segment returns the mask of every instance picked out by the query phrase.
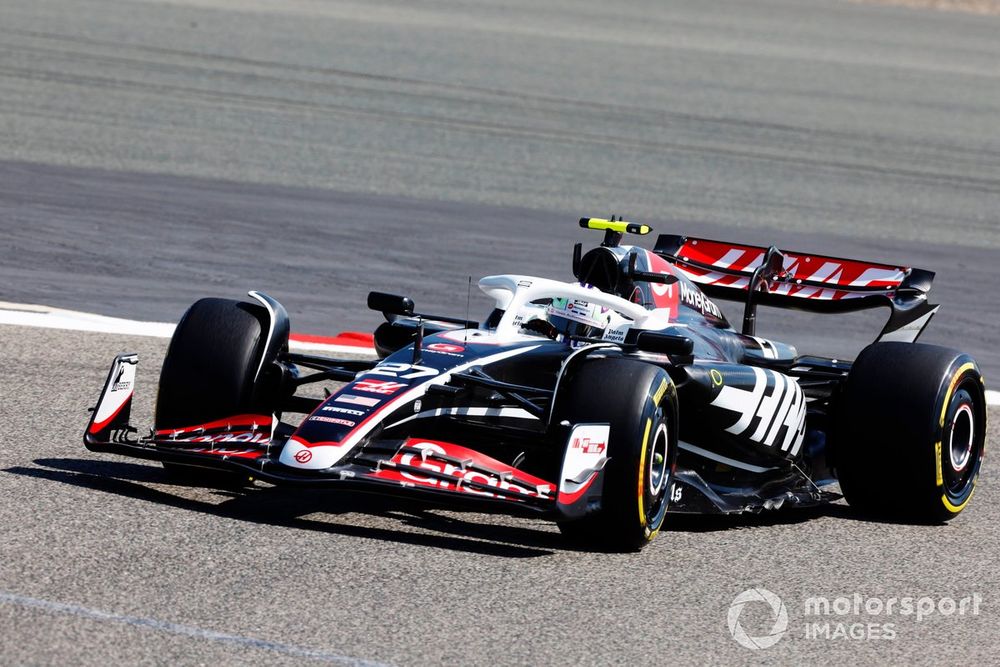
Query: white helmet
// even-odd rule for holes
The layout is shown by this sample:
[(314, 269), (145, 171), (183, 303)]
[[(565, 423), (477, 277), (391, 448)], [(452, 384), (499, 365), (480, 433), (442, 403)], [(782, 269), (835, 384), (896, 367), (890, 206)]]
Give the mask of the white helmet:
[(551, 303), (546, 310), (548, 321), (559, 333), (568, 336), (578, 336), (590, 338), (601, 338), (611, 322), (612, 311), (605, 307), (576, 298), (553, 298)]

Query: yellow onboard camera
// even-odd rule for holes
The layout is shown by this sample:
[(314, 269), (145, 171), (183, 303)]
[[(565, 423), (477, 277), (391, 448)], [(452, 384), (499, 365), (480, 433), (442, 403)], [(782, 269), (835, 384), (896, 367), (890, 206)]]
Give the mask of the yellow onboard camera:
[(646, 225), (633, 223), (612, 217), (610, 220), (597, 218), (581, 218), (579, 222), (581, 227), (597, 230), (611, 231), (622, 234), (627, 233), (641, 235), (645, 235), (651, 232), (652, 228)]

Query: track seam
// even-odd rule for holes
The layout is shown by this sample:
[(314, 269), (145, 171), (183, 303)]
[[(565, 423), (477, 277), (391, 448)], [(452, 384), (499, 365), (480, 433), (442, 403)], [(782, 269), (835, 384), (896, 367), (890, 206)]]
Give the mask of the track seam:
[(236, 635), (144, 617), (125, 615), (87, 607), (41, 599), (0, 590), (0, 602), (24, 608), (33, 608), (55, 613), (75, 616), (93, 620), (112, 622), (193, 638), (236, 645), (248, 648), (265, 650), (296, 657), (343, 665), (362, 667), (380, 667), (385, 664), (292, 645)]

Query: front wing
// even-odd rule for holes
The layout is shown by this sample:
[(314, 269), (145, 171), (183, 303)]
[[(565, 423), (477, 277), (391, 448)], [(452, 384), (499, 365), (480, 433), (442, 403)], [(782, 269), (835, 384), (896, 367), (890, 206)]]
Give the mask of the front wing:
[[(86, 447), (92, 451), (232, 472), (280, 485), (321, 486), (418, 497), (453, 507), (512, 514), (547, 515), (556, 520), (578, 518), (600, 508), (605, 457), (585, 469), (567, 455), (560, 485), (546, 481), (459, 444), (422, 438), (364, 440), (335, 466), (314, 470), (283, 465), (278, 458), (290, 435), (290, 428), (268, 415), (238, 415), (208, 423), (175, 429), (153, 431), (148, 437), (137, 437), (137, 430), (129, 424), (138, 358), (135, 354), (117, 356), (83, 438)], [(296, 452), (297, 460), (304, 465), (311, 454), (308, 449)]]

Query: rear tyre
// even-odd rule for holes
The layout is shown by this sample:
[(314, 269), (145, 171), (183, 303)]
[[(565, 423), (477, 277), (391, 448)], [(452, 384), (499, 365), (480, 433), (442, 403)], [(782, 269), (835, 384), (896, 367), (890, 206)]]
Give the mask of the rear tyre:
[[(189, 308), (175, 330), (161, 370), (155, 418), (156, 429), (160, 430), (199, 425), (227, 417), (244, 414), (272, 414), (277, 408), (280, 372), (265, 360), (260, 378), (256, 378), (265, 348), (269, 322), (266, 310), (259, 305), (226, 299), (206, 298), (198, 301)], [(165, 462), (164, 467), (176, 477), (195, 483), (236, 482), (244, 476), (192, 466)]]
[(614, 551), (637, 551), (655, 538), (663, 522), (669, 501), (677, 450), (675, 396), (673, 383), (663, 369), (639, 361), (622, 359), (601, 359), (584, 363), (560, 388), (554, 424), (567, 419), (571, 424), (609, 422), (608, 461), (604, 471), (604, 483), (600, 510), (581, 519), (559, 523), (560, 530), (568, 538), (583, 545)]
[(841, 415), (841, 429), (836, 448), (836, 467), (842, 490), (850, 506), (863, 514), (926, 524), (946, 521), (961, 513), (973, 495), (984, 453), (986, 422), (985, 392), (981, 373), (971, 356), (939, 346), (907, 343), (876, 343), (864, 349), (850, 370)]

